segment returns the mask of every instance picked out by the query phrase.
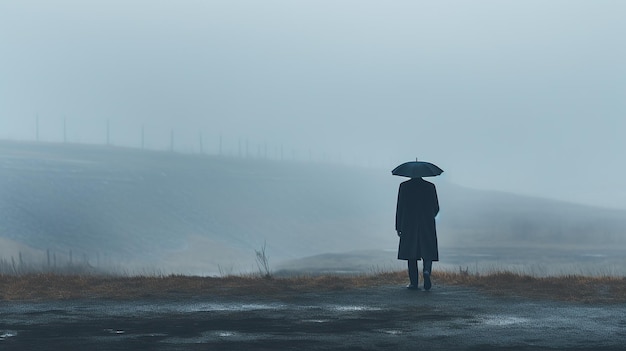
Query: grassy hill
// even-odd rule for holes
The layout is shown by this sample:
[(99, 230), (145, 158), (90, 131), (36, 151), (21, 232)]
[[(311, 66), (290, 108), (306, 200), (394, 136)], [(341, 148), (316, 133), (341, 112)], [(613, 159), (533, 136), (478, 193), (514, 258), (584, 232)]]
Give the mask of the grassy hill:
[[(393, 250), (397, 244), (393, 224), (397, 186), (401, 179), (382, 170), (334, 165), (158, 152), (124, 148), (65, 144), (2, 142), (0, 146), (0, 238), (3, 242), (0, 258), (17, 257), (16, 250), (33, 259), (46, 261), (48, 252), (60, 263), (69, 260), (71, 250), (74, 260), (87, 260), (91, 265), (133, 267), (198, 274), (213, 273), (219, 270), (228, 273), (255, 270), (254, 253), (266, 243), (266, 250), (273, 263), (310, 256), (361, 250)], [(626, 225), (625, 212), (588, 207), (508, 194), (471, 190), (447, 183), (437, 183), (442, 211), (439, 220), (440, 244), (447, 247), (524, 246), (559, 246), (623, 245)]]

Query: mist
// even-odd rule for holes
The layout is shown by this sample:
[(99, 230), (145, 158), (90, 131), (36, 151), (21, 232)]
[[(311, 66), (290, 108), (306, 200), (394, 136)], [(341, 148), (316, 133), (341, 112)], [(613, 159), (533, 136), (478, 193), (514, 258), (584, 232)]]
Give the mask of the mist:
[(223, 152), (237, 155), (247, 142), (249, 153), (265, 153), (304, 160), (324, 160), (389, 169), (414, 157), (439, 163), (451, 182), (479, 189), (492, 189), (614, 208), (626, 208), (626, 196), (615, 196), (624, 188), (623, 167), (617, 156), (624, 147), (625, 73), (623, 65), (626, 49), (620, 44), (625, 25), (620, 15), (626, 8), (621, 2), (551, 1), (499, 2), (495, 1), (455, 2), (396, 1), (391, 4), (372, 1), (312, 2), (264, 1), (205, 2), (113, 1), (84, 3), (79, 1), (19, 1), (0, 4), (0, 40), (3, 44), (0, 116), (0, 138), (35, 139), (35, 118), (39, 115), (39, 135), (42, 140), (63, 140), (63, 119), (67, 120), (66, 138), (75, 142), (106, 143), (106, 124), (110, 123), (110, 142), (120, 145), (140, 146), (142, 125), (146, 147), (168, 150), (173, 129), (176, 147), (183, 151), (199, 151), (201, 134), (207, 151), (219, 152), (220, 138)]
[[(359, 249), (382, 247), (393, 249), (394, 241), (382, 233), (392, 222), (395, 191), (400, 180), (388, 174), (397, 164), (417, 158), (435, 163), (446, 171), (434, 181), (442, 193), (456, 194), (442, 200), (441, 227), (455, 233), (466, 231), (491, 238), (496, 230), (510, 228), (511, 218), (504, 214), (503, 227), (486, 225), (493, 199), (507, 197), (506, 209), (532, 198), (518, 215), (529, 209), (567, 208), (549, 224), (519, 225), (545, 234), (546, 227), (562, 233), (598, 222), (608, 242), (621, 240), (621, 211), (626, 210), (624, 166), (619, 155), (625, 148), (626, 49), (623, 43), (625, 3), (615, 1), (476, 1), (465, 3), (446, 1), (340, 1), (291, 2), (287, 1), (110, 1), (18, 1), (0, 3), (0, 97), (0, 137), (4, 169), (7, 179), (1, 187), (6, 214), (2, 237), (44, 251), (53, 243), (51, 228), (35, 215), (27, 228), (14, 225), (28, 213), (38, 213), (68, 231), (78, 233), (98, 224), (91, 235), (109, 238), (132, 230), (151, 231), (183, 231), (185, 239), (172, 244), (176, 249), (192, 244), (191, 235), (209, 247), (207, 227), (223, 235), (241, 224), (219, 219), (219, 226), (202, 216), (210, 209), (229, 214), (225, 193), (221, 202), (201, 200), (199, 194), (214, 195), (212, 186), (193, 192), (184, 182), (201, 187), (195, 167), (184, 164), (190, 175), (174, 168), (189, 157), (209, 157), (218, 168), (200, 174), (220, 174), (223, 187), (240, 185), (224, 179), (247, 168), (227, 162), (261, 162), (263, 170), (290, 163), (284, 183), (258, 182), (252, 173), (244, 177), (258, 187), (250, 189), (257, 205), (268, 194), (283, 194), (260, 233), (237, 248), (248, 252), (276, 233), (275, 241), (286, 240), (288, 229), (275, 230), (284, 218), (277, 214), (293, 201), (287, 190), (312, 173), (325, 173), (312, 189), (295, 191), (298, 196), (317, 199), (302, 213), (318, 213), (318, 217), (289, 213), (291, 225), (329, 231), (328, 238), (336, 238), (339, 226), (356, 236), (367, 225), (370, 242)], [(129, 181), (111, 192), (89, 184), (85, 193), (112, 201), (108, 204), (76, 197), (77, 203), (93, 205), (82, 226), (57, 220), (55, 202), (65, 194), (49, 184), (62, 188), (67, 178), (46, 177), (51, 167), (59, 172), (76, 171), (100, 182)], [(172, 196), (180, 188), (197, 202), (185, 201), (178, 218), (163, 227), (150, 222), (153, 216), (171, 211), (157, 204), (159, 188)], [(131, 223), (106, 210), (113, 204), (123, 203), (131, 187), (141, 213)], [(19, 148), (72, 146), (52, 157), (40, 149), (27, 158)], [(333, 248), (351, 249), (339, 240), (296, 255), (321, 254)], [(464, 209), (459, 203), (482, 211), (476, 222), (461, 220)], [(140, 151), (163, 153), (160, 160), (147, 162), (134, 154)], [(67, 161), (76, 159), (101, 165), (95, 168), (69, 167)], [(335, 213), (350, 213), (350, 224), (331, 222)], [(150, 178), (161, 173), (177, 173), (176, 180)], [(286, 245), (275, 255), (288, 260), (291, 247)], [(570, 221), (574, 213), (592, 213), (581, 222)], [(111, 252), (124, 249), (124, 240), (112, 241)], [(102, 144), (116, 149), (112, 155), (102, 157)], [(465, 198), (490, 198), (480, 206)], [(37, 186), (49, 196), (30, 194)], [(111, 216), (97, 219), (98, 210)], [(138, 243), (128, 247), (150, 250)], [(35, 177), (32, 166), (44, 173)], [(70, 245), (58, 245), (67, 253)]]
[[(34, 268), (56, 271), (81, 265), (99, 271), (133, 274), (183, 274), (206, 275), (249, 273), (257, 270), (255, 253), (265, 249), (272, 268), (281, 271), (318, 271), (367, 272), (373, 269), (395, 269), (402, 266), (396, 259), (397, 237), (394, 229), (395, 205), (398, 183), (403, 179), (370, 167), (238, 156), (194, 154), (123, 147), (64, 143), (2, 141), (0, 145), (0, 271), (17, 272)], [(526, 266), (539, 263), (533, 256), (554, 262), (548, 267), (572, 271), (589, 254), (597, 261), (585, 264), (585, 272), (621, 272), (626, 242), (626, 212), (499, 192), (477, 190), (459, 186), (439, 177), (431, 180), (438, 185), (441, 212), (437, 218), (443, 267), (472, 264), (502, 268), (517, 262)]]

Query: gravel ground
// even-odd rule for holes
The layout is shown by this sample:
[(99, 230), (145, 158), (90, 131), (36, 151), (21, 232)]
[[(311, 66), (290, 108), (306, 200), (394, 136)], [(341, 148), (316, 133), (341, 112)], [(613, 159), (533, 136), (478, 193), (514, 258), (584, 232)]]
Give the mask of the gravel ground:
[(222, 297), (200, 296), (188, 299), (114, 301), (110, 300), (79, 300), (44, 302), (0, 302), (0, 349), (5, 350), (308, 350), (498, 350), (574, 349), (615, 350), (626, 349), (626, 305), (587, 305), (514, 297), (494, 297), (470, 288), (435, 285), (431, 291), (412, 291), (396, 286), (257, 298), (252, 291), (244, 297)]

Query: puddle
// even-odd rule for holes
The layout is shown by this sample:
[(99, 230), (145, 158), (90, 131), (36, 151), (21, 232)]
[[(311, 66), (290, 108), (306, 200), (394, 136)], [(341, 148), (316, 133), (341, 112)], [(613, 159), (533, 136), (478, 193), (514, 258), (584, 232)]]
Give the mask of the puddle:
[(171, 337), (161, 341), (162, 343), (182, 345), (189, 344), (201, 344), (213, 342), (220, 340), (228, 340), (229, 342), (256, 341), (271, 338), (272, 335), (260, 333), (245, 333), (223, 330), (221, 331), (206, 331), (197, 336), (191, 337)]
[(382, 330), (379, 332), (385, 333), (383, 334), (394, 335), (401, 335), (404, 333), (400, 330)]
[(307, 323), (327, 323), (331, 321), (327, 319), (310, 319), (308, 320), (303, 320), (300, 322)]
[(222, 331), (217, 333), (218, 336), (223, 338), (235, 336), (236, 334), (234, 332), (226, 331)]
[(368, 306), (330, 306), (330, 310), (342, 312), (352, 312), (371, 311), (381, 311), (382, 309), (380, 308)]
[(174, 309), (178, 312), (199, 312), (222, 311), (228, 311), (239, 312), (265, 310), (283, 310), (287, 307), (282, 304), (246, 304), (228, 303), (223, 304), (195, 304), (183, 305)]
[(514, 316), (494, 315), (489, 315), (491, 316), (486, 316), (480, 319), (484, 324), (494, 326), (507, 326), (521, 324), (525, 323), (529, 321), (528, 319)]
[(159, 338), (168, 337), (169, 335), (165, 333), (148, 333), (146, 334), (137, 334), (134, 336), (139, 337), (155, 338)]
[(105, 329), (104, 331), (110, 334), (118, 335), (122, 335), (126, 333), (125, 332), (124, 330), (112, 329)]
[(268, 304), (258, 303), (244, 304), (233, 302), (227, 302), (225, 303), (170, 303), (166, 305), (162, 305), (155, 303), (138, 303), (122, 304), (115, 306), (108, 306), (105, 308), (94, 306), (90, 306), (82, 313), (100, 313), (112, 316), (119, 315), (125, 315), (132, 314), (136, 316), (139, 315), (161, 313), (184, 313), (207, 312), (241, 312), (265, 310), (270, 310), (275, 311), (287, 309), (287, 306), (283, 304), (273, 303)]
[(17, 336), (17, 332), (16, 331), (2, 330), (4, 331), (0, 331), (0, 341), (3, 341), (9, 338), (11, 338)]

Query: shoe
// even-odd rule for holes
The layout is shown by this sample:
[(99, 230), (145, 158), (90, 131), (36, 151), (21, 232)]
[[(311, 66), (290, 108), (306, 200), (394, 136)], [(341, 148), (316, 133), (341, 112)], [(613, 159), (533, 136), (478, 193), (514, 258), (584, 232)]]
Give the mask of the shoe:
[(419, 290), (419, 287), (417, 285), (413, 284), (410, 284), (406, 286), (407, 289), (412, 290)]
[(424, 288), (426, 291), (430, 290), (432, 286), (430, 277), (430, 273), (426, 272), (423, 274), (424, 280)]

